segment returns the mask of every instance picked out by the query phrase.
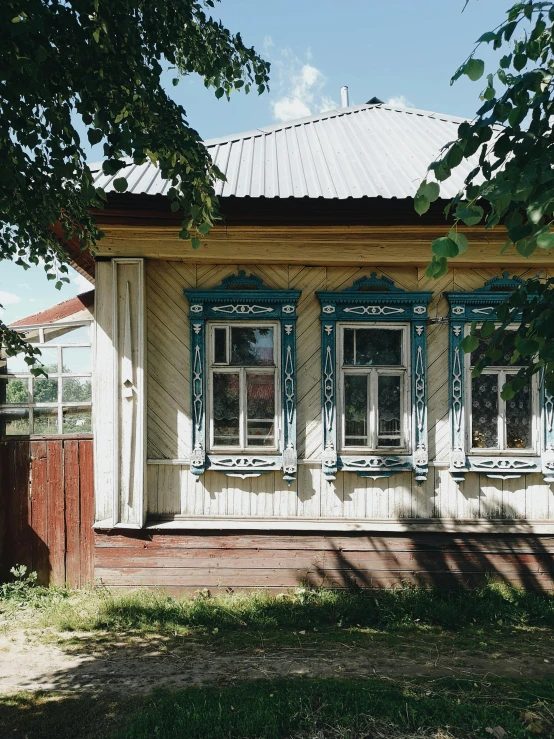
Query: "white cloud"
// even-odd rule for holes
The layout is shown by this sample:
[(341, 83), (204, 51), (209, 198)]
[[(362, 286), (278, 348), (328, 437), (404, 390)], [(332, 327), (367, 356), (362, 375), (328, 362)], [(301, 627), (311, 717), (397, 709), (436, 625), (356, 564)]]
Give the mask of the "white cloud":
[(21, 302), (21, 297), (13, 293), (8, 292), (0, 290), (0, 305), (4, 305), (3, 306), (16, 304)]
[(93, 287), (92, 283), (80, 274), (78, 272), (72, 280), (72, 284), (76, 286), (80, 293), (90, 291)]
[(412, 108), (416, 106), (403, 95), (397, 95), (390, 98), (385, 103), (393, 107), (402, 108)]
[(289, 49), (281, 49), (279, 56), (275, 57), (275, 45), (270, 37), (266, 37), (264, 44), (264, 49), (272, 64), (272, 78), (278, 98), (270, 102), (274, 119), (280, 122), (308, 116), (316, 112), (322, 112), (337, 107), (336, 103), (325, 93), (327, 79), (320, 69), (310, 63), (313, 54), (309, 48), (305, 55), (305, 63)]

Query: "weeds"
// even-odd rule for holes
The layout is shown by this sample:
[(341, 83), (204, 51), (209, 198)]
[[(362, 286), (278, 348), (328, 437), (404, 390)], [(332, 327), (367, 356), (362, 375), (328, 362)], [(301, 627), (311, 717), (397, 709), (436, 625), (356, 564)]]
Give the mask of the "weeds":
[(9, 610), (9, 606), (26, 606), (43, 607), (61, 598), (67, 598), (69, 593), (66, 589), (57, 587), (43, 587), (37, 585), (37, 572), (31, 572), (27, 573), (27, 567), (24, 565), (17, 565), (10, 570), (14, 580), (0, 585), (0, 602), (4, 606), (3, 610)]

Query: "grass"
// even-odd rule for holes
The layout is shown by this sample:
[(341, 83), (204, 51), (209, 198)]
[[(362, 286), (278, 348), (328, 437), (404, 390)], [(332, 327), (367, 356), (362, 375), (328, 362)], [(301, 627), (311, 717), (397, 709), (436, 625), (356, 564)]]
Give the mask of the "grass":
[(63, 631), (128, 631), (146, 633), (226, 633), (240, 631), (289, 631), (356, 628), (368, 628), (385, 631), (410, 627), (452, 630), (506, 627), (554, 627), (554, 596), (548, 593), (528, 592), (510, 586), (492, 583), (478, 590), (453, 592), (409, 587), (392, 590), (347, 592), (341, 591), (300, 589), (275, 596), (262, 592), (217, 595), (213, 597), (205, 590), (193, 596), (173, 597), (158, 591), (140, 590), (114, 595), (102, 589), (91, 592), (72, 592), (62, 589), (35, 588), (32, 584), (0, 599), (0, 607), (6, 623), (15, 618), (19, 624), (26, 614), (31, 621)]
[(324, 739), (362, 739), (424, 737), (482, 738), (491, 735), (485, 731), (501, 725), (510, 739), (527, 738), (533, 735), (551, 736), (553, 727), (554, 686), (504, 680), (482, 683), (455, 680), (408, 682), (369, 680), (290, 680), (245, 682), (229, 687), (198, 687), (176, 692), (157, 691), (148, 697), (123, 698), (31, 695), (27, 694), (0, 698), (0, 728), (10, 728), (12, 735), (36, 739), (80, 737), (84, 739), (149, 739), (159, 737), (165, 739)]

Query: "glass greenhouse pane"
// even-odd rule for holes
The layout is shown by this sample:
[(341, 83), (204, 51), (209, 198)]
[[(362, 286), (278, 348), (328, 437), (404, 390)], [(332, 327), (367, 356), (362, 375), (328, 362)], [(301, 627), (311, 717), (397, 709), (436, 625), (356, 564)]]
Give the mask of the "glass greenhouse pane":
[(86, 407), (82, 408), (76, 407), (62, 408), (63, 416), (63, 434), (86, 433), (92, 433), (92, 426), (91, 409)]
[(59, 433), (58, 424), (58, 408), (34, 408), (34, 421), (33, 434), (48, 435), (55, 435)]
[(91, 371), (91, 351), (89, 347), (64, 348), (62, 351), (62, 371), (65, 373), (73, 373), (77, 374), (82, 373), (87, 373)]
[(28, 378), (20, 379), (9, 379), (5, 380), (0, 378), (0, 404), (10, 404), (29, 403)]
[(70, 327), (59, 327), (53, 326), (44, 328), (44, 344), (90, 344), (90, 325), (84, 326)]
[(92, 397), (92, 383), (90, 378), (71, 377), (62, 379), (62, 401), (67, 402), (90, 402)]
[(35, 403), (55, 403), (58, 399), (58, 378), (45, 378), (41, 377), (33, 379), (33, 398)]
[(22, 409), (3, 409), (0, 413), (0, 436), (5, 435), (5, 436), (30, 435), (29, 413), (28, 409), (20, 408)]

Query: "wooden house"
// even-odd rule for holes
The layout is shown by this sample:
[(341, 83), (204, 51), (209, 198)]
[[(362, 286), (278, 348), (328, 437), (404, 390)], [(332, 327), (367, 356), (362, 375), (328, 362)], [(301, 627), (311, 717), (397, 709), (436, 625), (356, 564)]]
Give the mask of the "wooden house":
[[(414, 213), (412, 197), (440, 147), (455, 137), (460, 118), (370, 103), (207, 142), (212, 158), (227, 177), (219, 192), (224, 219), (195, 251), (177, 237), (180, 220), (163, 196), (168, 187), (153, 165), (128, 166), (128, 193), (115, 193), (113, 179), (98, 172), (97, 183), (108, 192), (108, 206), (96, 216), (104, 234), (94, 258), (70, 251), (73, 261), (94, 280), (92, 431), (94, 447), (94, 508), (92, 498), (91, 438), (63, 420), (73, 412), (64, 397), (66, 344), (60, 343), (55, 433), (47, 437), (37, 421), (44, 412), (29, 377), (24, 431), (13, 420), (24, 404), (10, 403), (4, 387), (19, 377), (16, 360), (9, 360), (1, 377), (0, 493), (5, 511), (3, 564), (25, 561), (52, 579), (78, 585), (94, 579), (110, 587), (156, 586), (172, 590), (264, 588), (275, 590), (305, 584), (338, 587), (378, 587), (407, 583), (474, 586), (488, 575), (530, 587), (550, 588), (553, 582), (554, 520), (554, 403), (536, 381), (507, 403), (500, 398), (502, 383), (514, 367), (502, 361), (472, 381), (471, 361), (458, 347), (472, 320), (494, 319), (497, 306), (522, 277), (554, 268), (551, 255), (542, 251), (525, 260), (512, 251), (502, 254), (503, 233), (467, 227), (470, 248), (439, 281), (425, 277), (432, 239), (445, 234), (444, 201), (437, 201), (423, 218)], [(461, 166), (458, 178), (443, 185), (443, 197), (453, 196), (466, 173)]]

